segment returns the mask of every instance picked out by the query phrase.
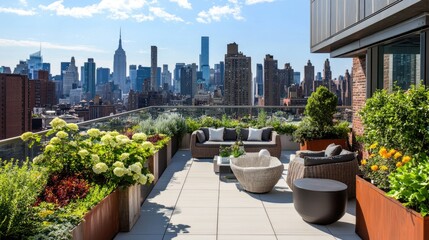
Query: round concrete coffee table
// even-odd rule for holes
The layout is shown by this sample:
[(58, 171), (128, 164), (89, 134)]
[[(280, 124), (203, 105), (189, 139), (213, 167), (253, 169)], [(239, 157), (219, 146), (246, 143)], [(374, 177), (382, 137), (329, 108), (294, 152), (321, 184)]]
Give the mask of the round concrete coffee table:
[(302, 178), (294, 181), (293, 197), (294, 207), (303, 219), (306, 222), (318, 224), (330, 224), (337, 221), (345, 214), (347, 201), (347, 185), (338, 181), (329, 179), (307, 178)]

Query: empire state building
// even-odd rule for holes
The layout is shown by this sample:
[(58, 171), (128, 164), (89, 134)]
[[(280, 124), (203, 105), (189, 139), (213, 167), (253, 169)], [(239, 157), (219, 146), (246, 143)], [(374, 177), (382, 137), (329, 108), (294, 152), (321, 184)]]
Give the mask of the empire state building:
[(114, 65), (113, 80), (115, 85), (119, 85), (120, 89), (121, 89), (123, 94), (128, 92), (129, 89), (127, 89), (126, 84), (126, 54), (122, 47), (121, 34), (121, 30), (120, 32), (119, 45), (117, 50), (115, 51), (114, 58)]

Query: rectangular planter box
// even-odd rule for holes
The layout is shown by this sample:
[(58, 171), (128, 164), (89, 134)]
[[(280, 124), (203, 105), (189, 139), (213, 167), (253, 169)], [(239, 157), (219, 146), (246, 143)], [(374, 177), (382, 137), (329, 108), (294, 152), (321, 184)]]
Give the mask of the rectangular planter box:
[(158, 179), (159, 179), (167, 167), (167, 158), (168, 154), (167, 149), (167, 145), (164, 145), (160, 150), (159, 148), (158, 155)]
[(318, 140), (313, 140), (305, 141), (303, 145), (302, 143), (300, 146), (300, 150), (309, 150), (318, 151), (325, 150), (328, 145), (332, 143), (334, 143), (337, 145), (341, 145), (343, 149), (348, 149), (347, 139), (316, 139)]
[(152, 190), (154, 186), (154, 183), (150, 183), (152, 184), (139, 185), (141, 186), (140, 205), (142, 205), (145, 200)]
[(174, 156), (178, 150), (179, 148), (179, 140), (178, 136), (172, 136), (171, 139), (172, 147), (171, 145), (172, 151), (172, 156)]
[(372, 184), (358, 176), (356, 176), (356, 232), (363, 240), (372, 239), (383, 240), (400, 239), (429, 240), (429, 217), (423, 217), (418, 213), (405, 207), (398, 201), (385, 195), (385, 192), (381, 190)]
[(159, 171), (159, 151), (157, 151), (153, 154), (155, 155), (150, 156), (147, 161), (148, 163), (148, 167), (150, 171), (154, 176), (154, 180), (153, 183), (155, 183), (158, 181)]
[(119, 205), (119, 230), (122, 232), (129, 232), (137, 221), (140, 216), (140, 208), (141, 188), (139, 184), (135, 184), (126, 188), (119, 188), (115, 191), (118, 191)]
[(84, 217), (82, 222), (72, 231), (73, 239), (76, 240), (98, 240), (113, 239), (119, 231), (119, 196), (118, 191), (114, 191), (105, 198), (89, 211)]
[(190, 149), (190, 135), (192, 134), (188, 133), (185, 133), (180, 143), (180, 149)]
[(167, 160), (167, 167), (170, 163), (173, 155), (174, 155), (172, 147), (173, 143), (172, 145), (172, 139), (169, 139), (171, 140), (167, 143), (166, 147), (167, 151), (167, 157), (166, 162)]
[(281, 134), (280, 136), (282, 148), (282, 150), (293, 151), (299, 150), (300, 148), (300, 147), (299, 143), (295, 142), (292, 140), (292, 136), (284, 134)]

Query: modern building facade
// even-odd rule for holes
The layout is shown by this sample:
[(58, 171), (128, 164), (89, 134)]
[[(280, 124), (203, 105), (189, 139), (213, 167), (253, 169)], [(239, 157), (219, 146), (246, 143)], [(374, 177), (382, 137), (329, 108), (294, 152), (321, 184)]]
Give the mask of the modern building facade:
[(110, 77), (110, 70), (111, 69), (107, 68), (99, 67), (101, 68), (97, 68), (96, 76), (97, 80), (96, 85), (100, 85), (104, 84), (108, 82)]
[(238, 51), (238, 46), (235, 42), (227, 45), (227, 53), (225, 56), (225, 72), (224, 95), (224, 105), (252, 105), (253, 100), (252, 91), (252, 85), (251, 58)]
[(255, 79), (256, 85), (257, 90), (255, 91), (257, 96), (262, 96), (264, 95), (264, 91), (263, 84), (264, 84), (263, 79), (263, 65), (258, 63), (256, 66), (256, 75)]
[(30, 96), (30, 89), (28, 75), (12, 74), (0, 74), (0, 140), (17, 136), (27, 131), (31, 131), (31, 119)]
[(126, 65), (127, 67), (126, 60), (126, 53), (122, 47), (121, 32), (120, 30), (119, 43), (118, 48), (115, 52), (114, 57), (113, 76), (113, 80), (114, 84), (119, 85), (120, 89), (124, 92), (122, 93), (127, 93), (126, 84)]
[(287, 97), (287, 89), (290, 85), (294, 84), (294, 70), (290, 64), (291, 63), (286, 63), (283, 69), (279, 69), (278, 72), (279, 85), (278, 89), (280, 98), (282, 100)]
[(185, 63), (176, 63), (173, 76), (174, 81), (174, 92), (179, 93), (181, 92), (181, 87), (180, 78), (181, 68), (185, 66)]
[(152, 91), (158, 91), (157, 80), (158, 71), (157, 62), (157, 46), (151, 46), (151, 76), (150, 87)]
[(87, 95), (87, 99), (88, 101), (94, 98), (95, 97), (96, 87), (95, 81), (96, 77), (96, 65), (93, 58), (88, 58), (88, 61), (84, 63), (84, 71), (85, 81), (83, 84), (83, 90)]
[(264, 105), (267, 106), (279, 106), (280, 104), (279, 82), (278, 69), (278, 61), (274, 59), (273, 55), (268, 54), (265, 56), (264, 63)]
[(353, 130), (358, 136), (364, 132), (358, 113), (363, 106), (367, 98), (371, 97), (377, 89), (385, 89), (389, 91), (396, 87), (407, 89), (412, 85), (429, 84), (429, 5), (427, 0), (394, 0), (384, 1), (372, 0), (360, 1), (356, 0), (350, 1), (337, 1), (315, 0), (311, 2), (311, 52), (316, 53), (330, 53), (331, 57), (348, 57), (353, 58), (353, 68), (351, 74), (352, 82)]
[(63, 86), (62, 88), (63, 92), (62, 92), (64, 97), (68, 97), (70, 94), (71, 89), (74, 89), (78, 87), (79, 80), (79, 76), (78, 69), (76, 66), (74, 57), (72, 57), (70, 63), (67, 68), (68, 69), (64, 72), (63, 79)]
[(194, 97), (197, 91), (197, 67), (195, 63), (191, 64), (188, 64), (181, 68), (180, 75), (181, 95), (188, 96), (192, 98)]
[(314, 71), (314, 67), (311, 62), (312, 61), (308, 60), (307, 65), (304, 66), (304, 79), (302, 83), (303, 93), (304, 96), (310, 96), (313, 91), (314, 79), (315, 76)]
[(161, 82), (163, 90), (170, 90), (171, 85), (172, 75), (170, 71), (168, 69), (168, 64), (163, 64), (163, 66), (161, 76)]

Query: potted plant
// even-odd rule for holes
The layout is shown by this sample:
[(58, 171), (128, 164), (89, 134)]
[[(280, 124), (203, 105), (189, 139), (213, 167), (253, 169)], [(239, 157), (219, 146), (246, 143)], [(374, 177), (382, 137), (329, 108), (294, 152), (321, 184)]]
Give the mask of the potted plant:
[(334, 123), (333, 116), (336, 112), (336, 108), (338, 101), (336, 95), (331, 92), (325, 87), (321, 85), (309, 98), (304, 112), (305, 116), (293, 135), (295, 141), (300, 142), (300, 150), (324, 150), (329, 144), (334, 143), (340, 145), (344, 148), (348, 148), (347, 139), (349, 129), (348, 122)]
[[(56, 118), (50, 123), (53, 128), (46, 133), (46, 141), (41, 142), (41, 136), (28, 132), (21, 135), (21, 139), (29, 143), (30, 148), (34, 143), (41, 143), (43, 152), (33, 159), (33, 164), (46, 170), (51, 177), (45, 190), (45, 195), (55, 199), (55, 189), (61, 189), (58, 193), (60, 197), (68, 189), (57, 185), (65, 181), (64, 187), (76, 186), (71, 189), (83, 189), (82, 186), (90, 186), (86, 194), (91, 196), (91, 201), (97, 199), (101, 201), (99, 197), (106, 193), (97, 194), (99, 188), (106, 189), (111, 189), (109, 193), (116, 187), (120, 205), (116, 209), (121, 209), (120, 213), (132, 210), (132, 214), (126, 213), (122, 215), (130, 218), (118, 223), (125, 223), (125, 227), (118, 226), (124, 231), (129, 230), (139, 217), (140, 205), (132, 202), (130, 195), (137, 195), (133, 191), (137, 189), (136, 184), (144, 184), (152, 182), (154, 178), (145, 165), (146, 159), (153, 154), (154, 148), (153, 144), (146, 141), (146, 135), (142, 133), (133, 134), (132, 139), (115, 131), (108, 132), (93, 128), (86, 131), (81, 132), (76, 124), (68, 124), (62, 119)], [(102, 230), (106, 224), (105, 219), (115, 221), (115, 207), (112, 206), (106, 210), (112, 213), (105, 213), (106, 218), (96, 220), (99, 225), (91, 225), (91, 228)], [(44, 198), (41, 202), (43, 207), (41, 211), (47, 210), (57, 212), (59, 208), (55, 206), (50, 210), (48, 198)], [(74, 199), (65, 199), (66, 203), (72, 203)], [(77, 195), (82, 200), (86, 199), (85, 195)], [(91, 207), (96, 203), (85, 204)], [(74, 192), (69, 196), (75, 196)], [(106, 225), (114, 225), (113, 222)], [(48, 217), (53, 218), (51, 213)], [(113, 227), (108, 231), (116, 229)], [(57, 204), (58, 200), (53, 202)]]
[(229, 163), (230, 158), (231, 154), (231, 147), (225, 146), (220, 146), (219, 151), (219, 158), (221, 158), (220, 162), (223, 163)]
[[(366, 158), (361, 161), (361, 168), (364, 174), (363, 178), (356, 176), (356, 232), (362, 239), (429, 239), (429, 219), (427, 215), (429, 211), (429, 191), (427, 191), (429, 168), (428, 148), (429, 144), (428, 117), (429, 93), (424, 86), (410, 88), (408, 91), (396, 90), (390, 93), (384, 90), (376, 92), (372, 98), (368, 99), (360, 114), (364, 128), (364, 134), (359, 138), (367, 147)], [(399, 148), (403, 151), (395, 151)]]

